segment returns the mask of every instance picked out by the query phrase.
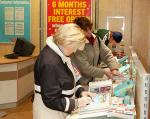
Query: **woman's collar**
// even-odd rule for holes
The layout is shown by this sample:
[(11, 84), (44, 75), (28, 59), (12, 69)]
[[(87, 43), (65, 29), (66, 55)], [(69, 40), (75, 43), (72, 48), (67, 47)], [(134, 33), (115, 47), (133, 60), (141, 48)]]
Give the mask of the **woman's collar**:
[(46, 43), (54, 52), (55, 50), (55, 54), (56, 52), (61, 58), (64, 63), (68, 61), (69, 59), (70, 61), (70, 58), (65, 56), (59, 48), (54, 42), (53, 40), (53, 36), (51, 36), (46, 39)]

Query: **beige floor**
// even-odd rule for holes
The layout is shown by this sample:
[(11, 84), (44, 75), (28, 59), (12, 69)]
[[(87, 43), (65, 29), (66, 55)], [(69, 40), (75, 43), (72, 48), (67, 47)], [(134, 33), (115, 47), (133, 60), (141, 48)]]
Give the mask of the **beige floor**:
[(7, 116), (0, 118), (1, 119), (32, 119), (32, 105), (31, 98), (29, 99), (22, 104), (20, 105), (16, 108), (15, 108), (4, 110), (1, 111), (6, 111), (7, 112)]
[[(4, 110), (1, 111), (5, 111), (9, 114), (5, 117), (0, 118), (1, 119), (32, 119), (32, 105), (31, 98), (30, 98), (22, 104), (20, 105), (16, 108)], [(150, 110), (149, 113), (150, 115)]]

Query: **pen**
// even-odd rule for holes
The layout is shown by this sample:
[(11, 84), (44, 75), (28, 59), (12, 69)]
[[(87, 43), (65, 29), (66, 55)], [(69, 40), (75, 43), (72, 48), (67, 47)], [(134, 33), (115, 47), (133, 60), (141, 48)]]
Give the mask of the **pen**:
[(92, 97), (90, 97), (92, 101), (93, 103), (94, 101)]

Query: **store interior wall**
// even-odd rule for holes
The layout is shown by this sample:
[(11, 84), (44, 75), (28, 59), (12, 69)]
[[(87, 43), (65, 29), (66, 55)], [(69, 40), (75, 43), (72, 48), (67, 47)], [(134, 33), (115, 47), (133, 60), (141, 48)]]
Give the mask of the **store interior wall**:
[[(39, 25), (40, 21), (39, 22), (40, 14), (39, 16), (40, 10), (39, 8), (40, 4), (40, 0), (31, 0), (31, 38), (30, 40), (36, 47), (34, 51), (33, 55), (38, 55), (40, 50), (39, 51), (40, 47), (39, 47), (40, 45), (40, 29)], [(10, 42), (11, 43), (0, 43), (0, 56), (4, 56), (2, 55), (10, 53), (12, 52), (14, 47), (14, 43)]]
[(150, 71), (150, 11), (149, 13), (150, 9), (150, 0), (133, 0), (133, 16), (132, 33), (132, 44), (134, 47), (139, 57), (145, 68), (149, 73)]
[(36, 54), (34, 55), (38, 55), (40, 50), (40, 14), (39, 16), (40, 10), (40, 0), (31, 0), (31, 42), (36, 45), (36, 48), (33, 55)]
[(41, 2), (41, 21), (42, 19), (41, 24), (41, 30), (42, 30), (40, 39), (41, 47), (40, 45), (40, 50), (44, 48), (42, 47), (44, 47), (46, 43), (47, 33), (47, 1), (45, 0), (40, 0)]
[[(122, 44), (126, 45), (124, 46), (129, 46), (131, 43), (131, 18), (132, 4), (132, 0), (124, 0), (126, 1), (118, 0), (98, 0), (99, 2), (99, 20), (97, 20), (98, 24), (98, 28), (102, 28), (107, 29), (114, 31), (119, 31), (123, 33), (123, 40)], [(125, 48), (125, 51), (128, 52), (128, 48)], [(123, 28), (124, 26), (124, 30)]]
[[(132, 46), (134, 46), (136, 52), (145, 69), (149, 74), (150, 72), (150, 11), (149, 13), (150, 9), (150, 1), (148, 0), (131, 0), (133, 1), (132, 10)], [(149, 92), (150, 94), (150, 90), (149, 88)], [(150, 101), (150, 96), (149, 99)]]

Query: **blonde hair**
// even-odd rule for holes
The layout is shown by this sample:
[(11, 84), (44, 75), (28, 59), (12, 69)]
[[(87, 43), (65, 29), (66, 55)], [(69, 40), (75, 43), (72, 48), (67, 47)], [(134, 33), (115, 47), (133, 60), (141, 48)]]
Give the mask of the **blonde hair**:
[(70, 44), (77, 44), (81, 45), (85, 44), (86, 40), (84, 33), (81, 28), (77, 25), (73, 23), (68, 23), (70, 24), (65, 24), (59, 27), (53, 37), (54, 41), (57, 45), (63, 45), (64, 47)]

